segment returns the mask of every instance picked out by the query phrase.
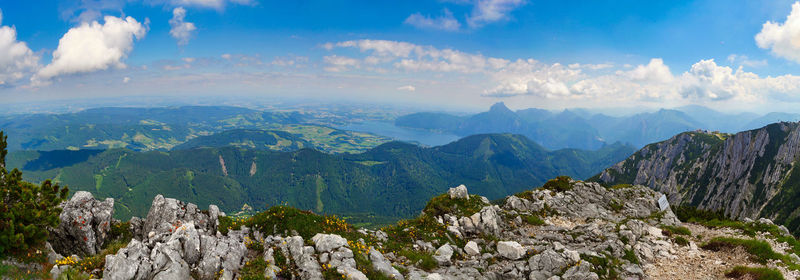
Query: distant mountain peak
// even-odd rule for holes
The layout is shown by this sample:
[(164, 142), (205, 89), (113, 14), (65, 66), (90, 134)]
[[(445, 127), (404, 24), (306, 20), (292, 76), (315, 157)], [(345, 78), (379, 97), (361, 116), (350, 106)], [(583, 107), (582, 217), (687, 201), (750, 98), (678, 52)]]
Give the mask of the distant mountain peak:
[(498, 102), (491, 106), (490, 111), (491, 112), (511, 112), (511, 110), (503, 103), (505, 102)]

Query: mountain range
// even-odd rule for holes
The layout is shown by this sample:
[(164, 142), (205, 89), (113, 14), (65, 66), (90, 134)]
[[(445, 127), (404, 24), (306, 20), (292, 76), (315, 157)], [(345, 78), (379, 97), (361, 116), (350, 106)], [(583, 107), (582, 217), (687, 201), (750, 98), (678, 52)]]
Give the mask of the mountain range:
[(394, 124), (405, 127), (450, 132), (462, 136), (483, 133), (515, 133), (524, 135), (550, 149), (570, 148), (587, 149), (597, 149), (606, 144), (618, 142), (629, 143), (637, 147), (665, 140), (679, 133), (699, 129), (726, 132), (737, 132), (743, 130), (758, 128), (779, 121), (800, 121), (800, 114), (784, 113), (772, 113), (761, 115), (750, 113), (729, 114), (716, 111), (705, 107), (694, 105), (617, 117), (581, 109), (567, 109), (560, 112), (555, 112), (535, 108), (512, 111), (502, 103), (496, 103), (486, 112), (465, 116), (458, 116), (445, 113), (433, 113), (427, 112), (405, 115), (397, 118)]
[[(229, 146), (227, 141), (209, 141), (187, 142), (187, 147), (170, 151), (151, 151), (143, 152), (120, 148), (102, 151), (96, 150), (18, 151), (10, 152), (7, 161), (8, 167), (21, 169), (26, 180), (36, 182), (51, 178), (75, 191), (87, 190), (99, 197), (113, 197), (116, 201), (115, 215), (122, 219), (145, 215), (152, 196), (162, 194), (201, 205), (216, 204), (224, 211), (238, 211), (245, 203), (260, 210), (268, 205), (286, 204), (323, 213), (373, 215), (402, 218), (418, 214), (428, 199), (454, 185), (467, 184), (473, 192), (495, 199), (543, 184), (546, 180), (561, 175), (586, 178), (625, 158), (634, 151), (633, 147), (619, 144), (592, 151), (569, 149), (550, 151), (521, 135), (505, 134), (485, 134), (470, 136), (444, 146), (428, 148), (401, 142), (390, 142), (361, 153), (330, 154), (307, 148), (285, 152), (252, 148), (247, 145)], [(273, 132), (263, 132), (271, 137)]]

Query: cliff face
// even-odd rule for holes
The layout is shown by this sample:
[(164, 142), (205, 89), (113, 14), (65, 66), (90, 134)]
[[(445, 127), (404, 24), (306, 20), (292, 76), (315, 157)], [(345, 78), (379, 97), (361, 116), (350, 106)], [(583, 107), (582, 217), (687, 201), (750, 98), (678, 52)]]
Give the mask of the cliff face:
[(800, 176), (793, 168), (800, 152), (800, 123), (775, 123), (759, 129), (741, 132), (734, 135), (698, 131), (679, 134), (666, 141), (648, 145), (627, 159), (605, 170), (592, 179), (608, 184), (642, 184), (668, 195), (671, 203), (691, 205), (703, 209), (724, 211), (726, 215), (737, 218), (747, 218), (768, 217), (785, 224), (795, 233), (800, 229), (800, 222), (793, 223), (797, 215), (793, 211), (800, 202), (791, 198), (800, 188), (800, 181), (793, 179)]

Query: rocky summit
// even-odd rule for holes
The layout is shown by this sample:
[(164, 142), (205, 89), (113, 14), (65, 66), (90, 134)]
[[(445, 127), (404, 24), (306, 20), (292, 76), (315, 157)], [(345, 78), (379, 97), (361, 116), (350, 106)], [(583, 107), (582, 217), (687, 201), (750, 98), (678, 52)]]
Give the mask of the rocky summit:
[[(466, 186), (461, 185), (431, 200), (419, 217), (375, 230), (357, 228), (334, 216), (323, 216), (285, 206), (277, 206), (249, 217), (229, 217), (213, 205), (202, 211), (196, 205), (157, 195), (146, 218), (127, 222), (111, 221), (111, 230), (105, 224), (109, 209), (113, 209), (113, 200), (97, 201), (85, 193), (77, 193), (63, 205), (62, 222), (52, 236), (55, 261), (49, 275), (54, 279), (72, 279), (76, 273), (106, 279), (474, 279), (717, 279), (736, 273), (746, 275), (758, 268), (790, 278), (799, 276), (800, 261), (795, 252), (800, 245), (787, 231), (767, 220), (721, 223), (682, 223), (668, 206), (663, 212), (657, 201), (663, 195), (644, 186), (627, 185), (611, 187), (559, 177), (536, 189), (510, 196), (493, 204), (486, 198), (469, 194)], [(70, 235), (75, 243), (71, 250), (64, 249), (66, 234)], [(127, 240), (115, 231), (120, 228), (127, 230)]]

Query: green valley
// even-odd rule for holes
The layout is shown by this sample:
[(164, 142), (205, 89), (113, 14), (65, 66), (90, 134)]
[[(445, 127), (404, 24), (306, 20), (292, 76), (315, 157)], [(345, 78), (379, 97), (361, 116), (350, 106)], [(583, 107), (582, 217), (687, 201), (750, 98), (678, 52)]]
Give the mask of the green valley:
[(585, 178), (628, 156), (633, 150), (631, 146), (611, 145), (596, 151), (566, 150), (549, 151), (523, 136), (508, 134), (486, 134), (467, 137), (447, 145), (427, 148), (401, 142), (390, 142), (358, 154), (330, 154), (307, 148), (286, 152), (250, 148), (245, 146), (209, 147), (163, 151), (140, 152), (122, 148), (105, 150), (52, 151), (46, 152), (22, 151), (10, 152), (7, 166), (23, 170), (25, 179), (36, 182), (51, 178), (75, 191), (87, 190), (99, 197), (115, 197), (116, 215), (121, 219), (144, 215), (154, 195), (161, 194), (202, 205), (217, 204), (224, 211), (238, 211), (245, 203), (259, 210), (272, 205), (286, 204), (320, 213), (329, 213), (377, 219), (411, 217), (419, 213), (428, 199), (458, 184), (467, 184), (472, 192), (495, 199), (543, 184), (547, 179), (562, 175)]

